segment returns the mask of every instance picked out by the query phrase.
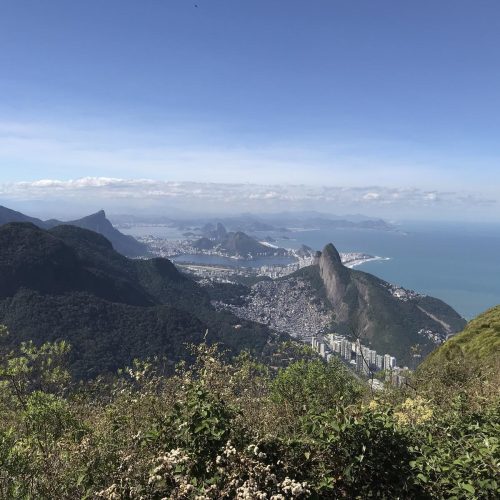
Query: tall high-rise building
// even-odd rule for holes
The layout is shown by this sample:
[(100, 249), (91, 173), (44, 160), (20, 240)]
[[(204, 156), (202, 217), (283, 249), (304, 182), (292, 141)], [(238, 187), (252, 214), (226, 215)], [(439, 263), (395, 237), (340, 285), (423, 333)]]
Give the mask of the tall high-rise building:
[(376, 365), (377, 369), (382, 370), (384, 369), (384, 356), (376, 354)]
[(349, 361), (351, 360), (352, 352), (352, 343), (349, 341), (345, 339), (344, 338), (341, 342), (341, 355), (345, 360)]
[(385, 354), (384, 357), (384, 369), (387, 370), (392, 370), (396, 365), (396, 358), (387, 354)]
[(321, 342), (322, 343), (319, 343), (319, 353), (324, 359), (325, 355), (325, 344)]
[(365, 374), (363, 375), (368, 375), (370, 371), (369, 366), (365, 358), (362, 353), (356, 353), (356, 370), (360, 373)]

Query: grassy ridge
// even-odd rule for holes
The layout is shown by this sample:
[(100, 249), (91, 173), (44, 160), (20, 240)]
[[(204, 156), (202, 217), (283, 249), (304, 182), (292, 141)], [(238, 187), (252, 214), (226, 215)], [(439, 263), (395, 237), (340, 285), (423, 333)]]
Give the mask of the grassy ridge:
[(487, 366), (498, 365), (499, 361), (498, 359), (500, 352), (500, 306), (496, 306), (482, 314), (470, 322), (462, 332), (449, 340), (429, 357), (427, 363), (432, 364), (455, 360), (459, 356), (463, 356)]

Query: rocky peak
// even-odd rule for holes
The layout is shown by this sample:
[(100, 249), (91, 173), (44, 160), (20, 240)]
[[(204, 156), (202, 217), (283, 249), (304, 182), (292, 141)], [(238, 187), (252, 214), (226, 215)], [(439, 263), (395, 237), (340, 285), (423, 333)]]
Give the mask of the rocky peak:
[(78, 220), (69, 222), (66, 224), (72, 224), (89, 229), (94, 231), (99, 232), (112, 229), (112, 224), (106, 217), (105, 210), (101, 210), (95, 213)]
[(332, 265), (337, 266), (341, 266), (343, 267), (340, 255), (339, 253), (332, 243), (328, 243), (324, 248), (322, 252), (322, 258), (326, 260), (327, 259)]
[(323, 250), (317, 260), (317, 264), (319, 267), (320, 275), (325, 287), (328, 298), (334, 307), (340, 318), (348, 314), (348, 307), (344, 300), (348, 286), (351, 280), (350, 270), (343, 265), (339, 254), (334, 245), (330, 243)]
[(105, 211), (101, 209), (97, 212), (86, 217), (85, 218), (89, 220), (101, 221), (106, 220), (106, 216)]
[(216, 234), (217, 238), (221, 240), (227, 237), (227, 231), (225, 227), (222, 223), (218, 222), (216, 228)]
[(341, 258), (339, 253), (333, 244), (329, 243), (325, 247), (317, 259), (321, 275), (323, 279), (334, 279), (340, 283), (346, 285), (350, 278), (349, 271), (342, 263)]

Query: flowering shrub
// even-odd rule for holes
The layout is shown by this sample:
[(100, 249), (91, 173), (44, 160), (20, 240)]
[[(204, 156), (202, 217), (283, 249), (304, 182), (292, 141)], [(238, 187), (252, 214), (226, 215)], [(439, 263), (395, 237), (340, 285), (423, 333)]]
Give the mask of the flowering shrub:
[(341, 364), (325, 364), (307, 356), (277, 370), (277, 374), (245, 354), (228, 363), (216, 347), (203, 345), (194, 348), (195, 362), (189, 366), (181, 365), (175, 374), (166, 378), (155, 371), (155, 363), (138, 362), (112, 380), (100, 380), (84, 385), (70, 386), (63, 362), (70, 347), (60, 344), (37, 347), (26, 343), (18, 352), (3, 353), (0, 359), (0, 498), (143, 500), (178, 499), (254, 499), (281, 500), (315, 498), (495, 498), (498, 492), (500, 453), (500, 408), (498, 396), (490, 392), (487, 399), (471, 391), (452, 395), (442, 404), (428, 387), (418, 394), (419, 388), (386, 391), (373, 398)]
[(433, 415), (433, 411), (428, 402), (418, 395), (415, 399), (408, 398), (403, 402), (399, 411), (394, 414), (398, 423), (401, 425), (419, 425), (431, 419)]

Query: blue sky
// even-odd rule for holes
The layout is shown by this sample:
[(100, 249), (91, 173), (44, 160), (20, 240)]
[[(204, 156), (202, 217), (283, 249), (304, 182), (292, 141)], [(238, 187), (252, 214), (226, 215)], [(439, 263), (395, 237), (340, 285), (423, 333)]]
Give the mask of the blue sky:
[[(500, 3), (496, 0), (343, 1), (297, 0), (118, 0), (4, 0), (0, 6), (0, 180), (0, 201), (8, 199), (13, 185), (47, 179), (65, 181), (84, 178), (147, 179), (160, 182), (241, 183), (246, 184), (324, 186), (372, 194), (367, 210), (389, 214), (386, 193), (400, 193), (390, 207), (399, 212), (406, 199), (404, 193), (421, 193), (422, 207), (417, 202), (406, 208), (406, 216), (433, 210), (432, 199), (439, 200), (440, 213), (449, 217), (466, 209), (479, 218), (500, 218)], [(49, 195), (23, 187), (17, 199)], [(343, 198), (331, 210), (351, 207)], [(60, 183), (59, 193), (76, 186)]]

